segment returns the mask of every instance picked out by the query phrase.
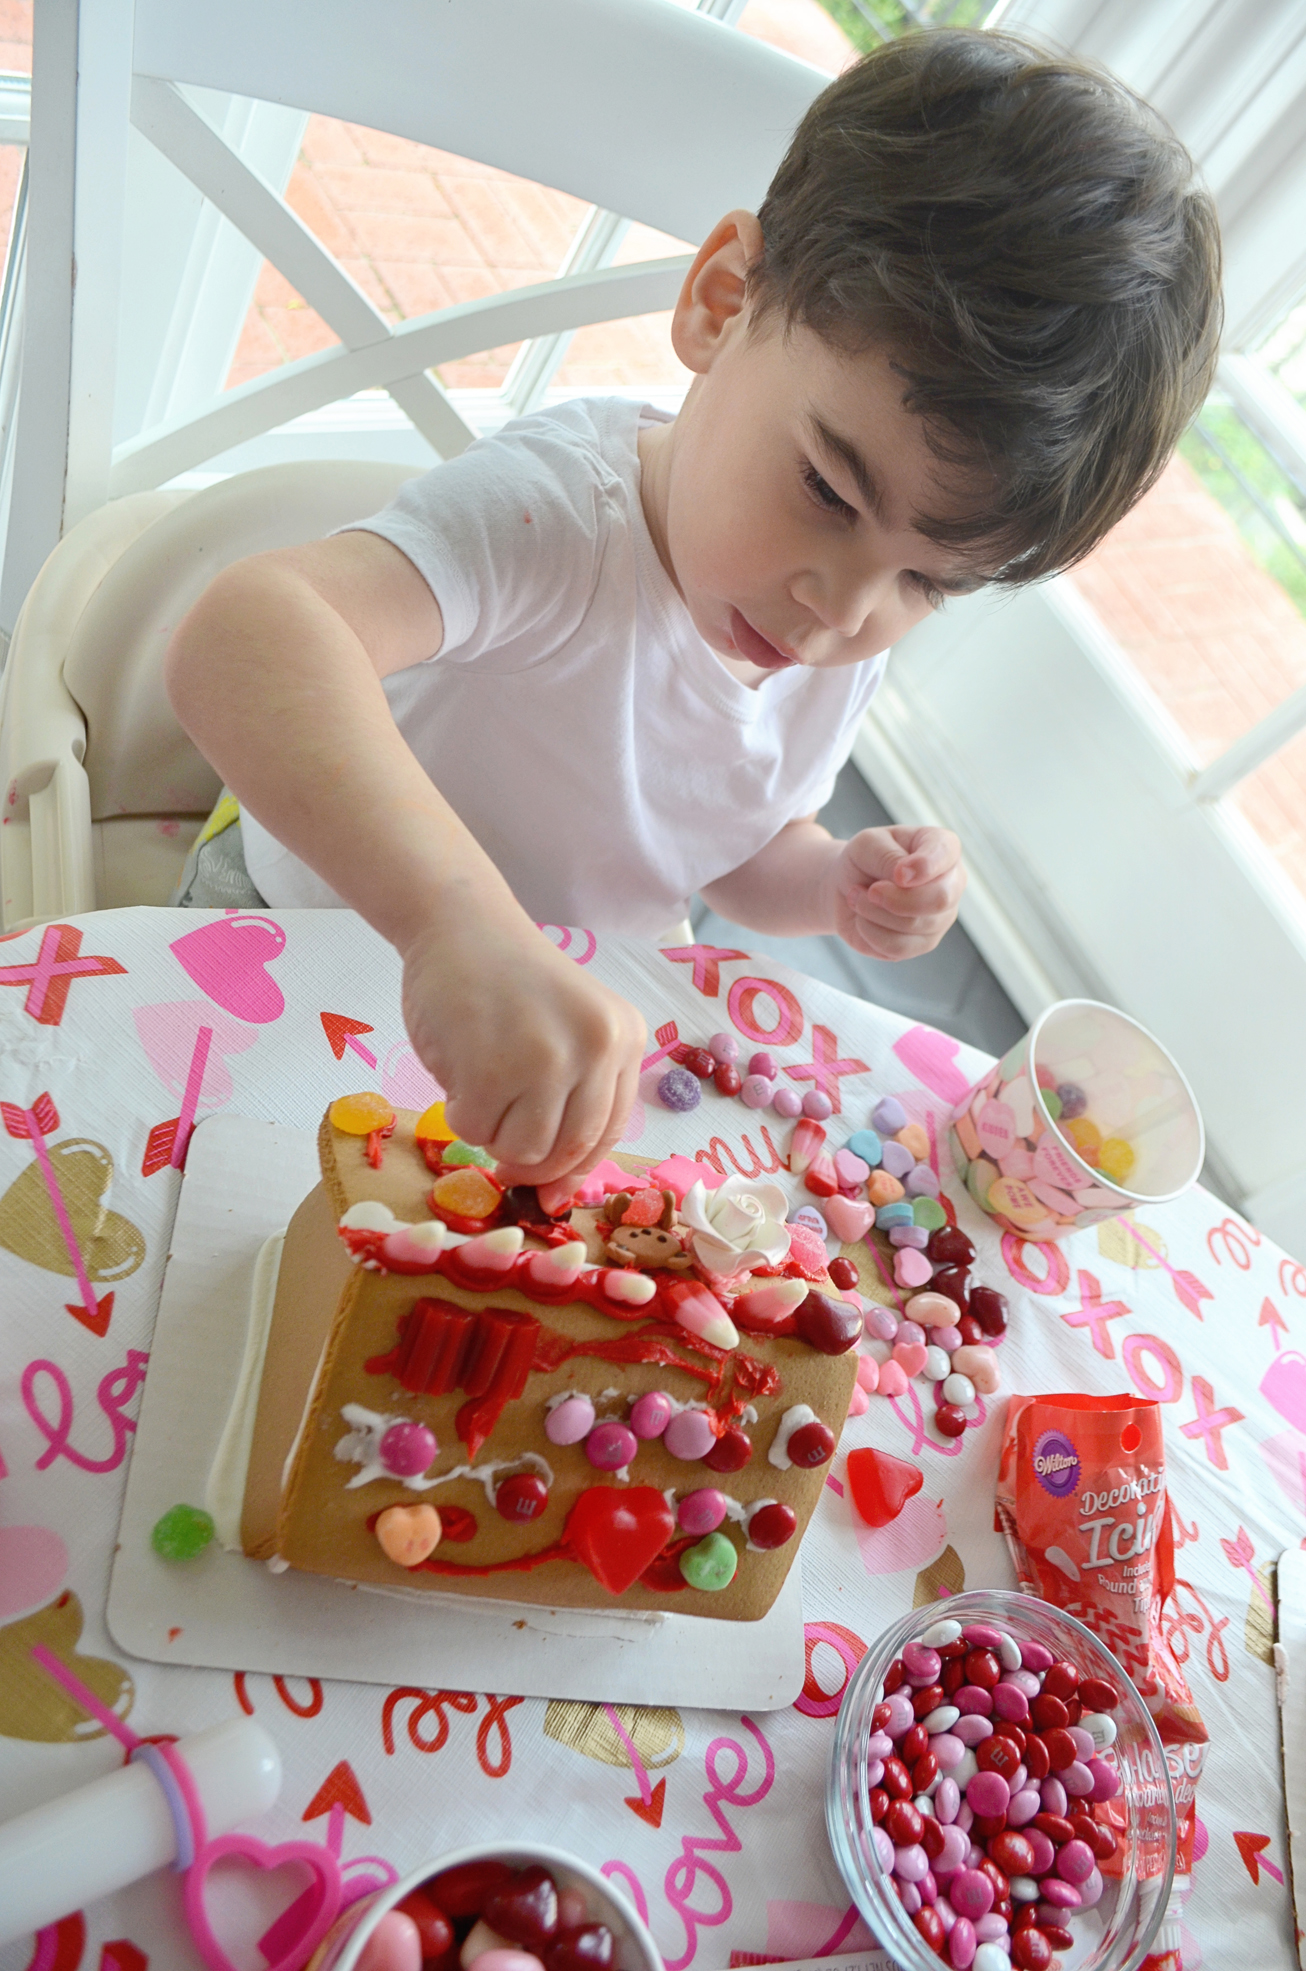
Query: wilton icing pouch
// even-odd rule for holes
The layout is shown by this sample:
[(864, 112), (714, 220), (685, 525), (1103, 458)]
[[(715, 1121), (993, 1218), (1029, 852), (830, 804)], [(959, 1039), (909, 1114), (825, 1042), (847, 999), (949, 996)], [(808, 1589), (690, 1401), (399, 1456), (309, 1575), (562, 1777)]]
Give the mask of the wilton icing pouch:
[[(1195, 1790), (1209, 1736), (1164, 1634), (1161, 1615), (1174, 1586), (1173, 1534), (1167, 1496), (1159, 1404), (1128, 1396), (1106, 1397), (1059, 1393), (1010, 1399), (997, 1485), (995, 1527), (1007, 1537), (1021, 1588), (1078, 1617), (1111, 1650), (1147, 1705), (1165, 1752), (1177, 1817), (1176, 1881), (1191, 1872), (1195, 1823)], [(1151, 1870), (1146, 1852), (1139, 1859), (1140, 1873), (1161, 1872), (1160, 1843)]]

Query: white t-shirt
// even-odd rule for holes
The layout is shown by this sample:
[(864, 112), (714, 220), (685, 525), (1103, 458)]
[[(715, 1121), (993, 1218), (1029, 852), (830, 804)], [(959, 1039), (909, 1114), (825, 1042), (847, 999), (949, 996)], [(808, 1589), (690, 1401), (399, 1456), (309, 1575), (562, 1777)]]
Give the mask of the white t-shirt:
[[(426, 579), (441, 609), (446, 636), (439, 655), (386, 679), (384, 689), (399, 729), (433, 782), (499, 868), (522, 906), (538, 921), (655, 937), (684, 914), (691, 894), (749, 860), (788, 822), (824, 806), (884, 667), (884, 656), (834, 671), (784, 670), (750, 690), (731, 675), (696, 630), (648, 535), (640, 497), (639, 424), (658, 414), (625, 399), (581, 399), (519, 420), (407, 485), (384, 512), (357, 524), (398, 546)], [(339, 904), (326, 884), (246, 814), (243, 829), (249, 873), (270, 906)]]

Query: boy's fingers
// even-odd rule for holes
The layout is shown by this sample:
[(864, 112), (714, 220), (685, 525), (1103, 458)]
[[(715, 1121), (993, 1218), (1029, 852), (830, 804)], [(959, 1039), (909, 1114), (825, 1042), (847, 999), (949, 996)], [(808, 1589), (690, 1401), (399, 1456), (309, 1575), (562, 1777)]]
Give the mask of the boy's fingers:
[(851, 900), (852, 907), (859, 915), (868, 909), (876, 910), (881, 916), (898, 922), (913, 921), (955, 910), (963, 886), (946, 877), (919, 888), (903, 889), (892, 883), (882, 882), (873, 885), (868, 891), (854, 894)]
[(934, 878), (942, 876), (960, 862), (960, 844), (956, 834), (931, 825), (910, 830), (892, 830), (899, 847), (904, 852), (892, 869), (892, 880), (902, 887), (917, 887)]

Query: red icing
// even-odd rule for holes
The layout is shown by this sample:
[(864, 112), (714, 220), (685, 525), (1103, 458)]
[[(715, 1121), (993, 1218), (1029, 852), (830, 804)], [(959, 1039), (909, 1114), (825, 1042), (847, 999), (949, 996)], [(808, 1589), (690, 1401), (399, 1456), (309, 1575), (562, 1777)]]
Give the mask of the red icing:
[(640, 1584), (656, 1593), (664, 1594), (685, 1590), (688, 1585), (680, 1569), (680, 1556), (696, 1542), (697, 1536), (689, 1535), (672, 1541), (652, 1562), (640, 1577)]
[(494, 1563), (477, 1565), (442, 1561), (434, 1554), (411, 1571), (427, 1571), (437, 1575), (456, 1575), (482, 1577), (501, 1572), (529, 1572), (542, 1565), (554, 1560), (575, 1561), (578, 1555), (564, 1538), (546, 1548)]

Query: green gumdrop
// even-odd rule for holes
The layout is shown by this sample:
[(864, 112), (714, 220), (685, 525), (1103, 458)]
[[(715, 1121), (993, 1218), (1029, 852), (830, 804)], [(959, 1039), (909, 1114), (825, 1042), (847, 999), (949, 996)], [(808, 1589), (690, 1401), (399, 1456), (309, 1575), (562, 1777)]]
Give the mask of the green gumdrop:
[(738, 1553), (732, 1541), (720, 1531), (715, 1531), (681, 1554), (679, 1566), (688, 1585), (699, 1590), (718, 1591), (727, 1587), (733, 1579), (738, 1565)]
[(1054, 1089), (1046, 1088), (1041, 1090), (1042, 1100), (1048, 1114), (1054, 1121), (1060, 1118), (1062, 1107), (1061, 1099)]
[(482, 1148), (465, 1143), (459, 1139), (443, 1146), (441, 1161), (446, 1166), (477, 1166), (482, 1168), (493, 1169), (496, 1159)]
[(214, 1520), (207, 1511), (185, 1504), (178, 1504), (170, 1509), (156, 1522), (151, 1535), (151, 1545), (162, 1558), (172, 1561), (188, 1560), (201, 1554), (213, 1539), (216, 1531)]
[(946, 1213), (937, 1199), (927, 1195), (923, 1195), (913, 1199), (913, 1221), (916, 1226), (931, 1230), (943, 1227), (947, 1222)]

